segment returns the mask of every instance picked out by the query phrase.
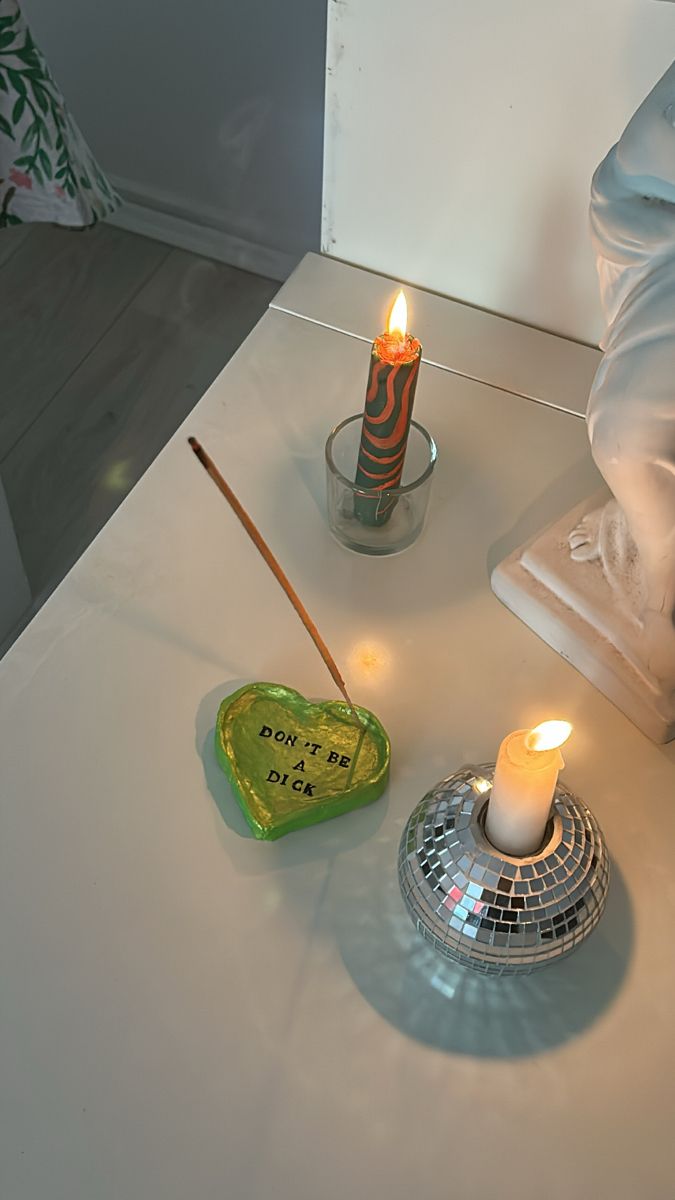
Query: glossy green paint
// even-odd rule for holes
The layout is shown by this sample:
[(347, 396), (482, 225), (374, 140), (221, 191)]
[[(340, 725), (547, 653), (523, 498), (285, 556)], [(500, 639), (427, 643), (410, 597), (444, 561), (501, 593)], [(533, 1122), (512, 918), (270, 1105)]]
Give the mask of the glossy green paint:
[(256, 683), (245, 686), (223, 700), (218, 713), (215, 735), (217, 759), (229, 779), (247, 821), (257, 839), (271, 840), (376, 801), (387, 787), (390, 759), (390, 742), (379, 720), (367, 709), (357, 708), (360, 724), (344, 702), (312, 703), (295, 691), (279, 684)]

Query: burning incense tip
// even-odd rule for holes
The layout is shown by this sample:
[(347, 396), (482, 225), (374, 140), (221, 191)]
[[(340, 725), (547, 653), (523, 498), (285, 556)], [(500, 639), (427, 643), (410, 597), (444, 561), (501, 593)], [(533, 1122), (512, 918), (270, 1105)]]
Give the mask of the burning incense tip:
[(196, 438), (190, 435), (188, 442), (194, 452), (204, 467), (208, 469), (207, 457), (201, 445)]

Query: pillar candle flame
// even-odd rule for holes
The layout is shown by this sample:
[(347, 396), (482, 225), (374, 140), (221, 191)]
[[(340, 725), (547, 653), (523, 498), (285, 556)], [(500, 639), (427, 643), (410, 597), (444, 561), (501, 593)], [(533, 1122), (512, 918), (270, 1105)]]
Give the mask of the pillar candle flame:
[(556, 749), (563, 745), (568, 739), (572, 731), (572, 726), (568, 721), (552, 720), (542, 723), (530, 731), (525, 740), (526, 748), (531, 751), (541, 752)]

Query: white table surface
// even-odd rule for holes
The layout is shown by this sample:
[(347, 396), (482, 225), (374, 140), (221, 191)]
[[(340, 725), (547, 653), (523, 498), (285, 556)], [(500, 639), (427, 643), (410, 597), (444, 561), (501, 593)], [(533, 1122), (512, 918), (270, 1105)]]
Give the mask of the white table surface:
[[(500, 605), (489, 590), (488, 568), (516, 543), (597, 483), (579, 419), (430, 366), (422, 371), (415, 411), (439, 441), (439, 460), (427, 530), (400, 558), (374, 560), (350, 554), (331, 540), (324, 518), (323, 443), (330, 425), (362, 405), (368, 344), (276, 310), (267, 314), (133, 492), (0, 664), (0, 1194), (4, 1200), (217, 1200), (455, 1197), (459, 1200), (665, 1199), (673, 1194), (673, 838), (675, 834), (675, 752), (652, 745), (606, 700)], [(480, 979), (439, 959), (414, 933), (397, 891), (396, 856), (402, 825), (421, 794), (456, 766), (492, 756), (503, 733), (554, 715), (575, 722), (565, 779), (589, 801), (604, 828), (615, 866), (607, 913), (593, 937), (570, 959), (524, 981)], [(189, 432), (203, 440), (275, 549), (336, 656), (356, 699), (376, 710), (393, 739), (392, 777), (388, 792), (375, 806), (267, 845), (249, 837), (211, 749), (218, 701), (244, 680), (278, 680), (311, 695), (335, 695), (330, 679), (287, 602), (184, 442)]]

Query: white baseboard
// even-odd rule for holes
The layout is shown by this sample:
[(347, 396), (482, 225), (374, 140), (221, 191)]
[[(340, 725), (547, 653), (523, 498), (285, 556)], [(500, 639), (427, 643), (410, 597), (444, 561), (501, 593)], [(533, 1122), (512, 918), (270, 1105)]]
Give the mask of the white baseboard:
[(107, 220), (109, 224), (224, 263), (250, 272), (284, 282), (294, 269), (300, 257), (238, 237), (211, 223), (212, 215), (211, 210), (188, 215), (178, 210), (178, 206), (151, 189), (141, 189), (130, 181), (111, 176), (109, 180), (122, 197), (124, 203)]

